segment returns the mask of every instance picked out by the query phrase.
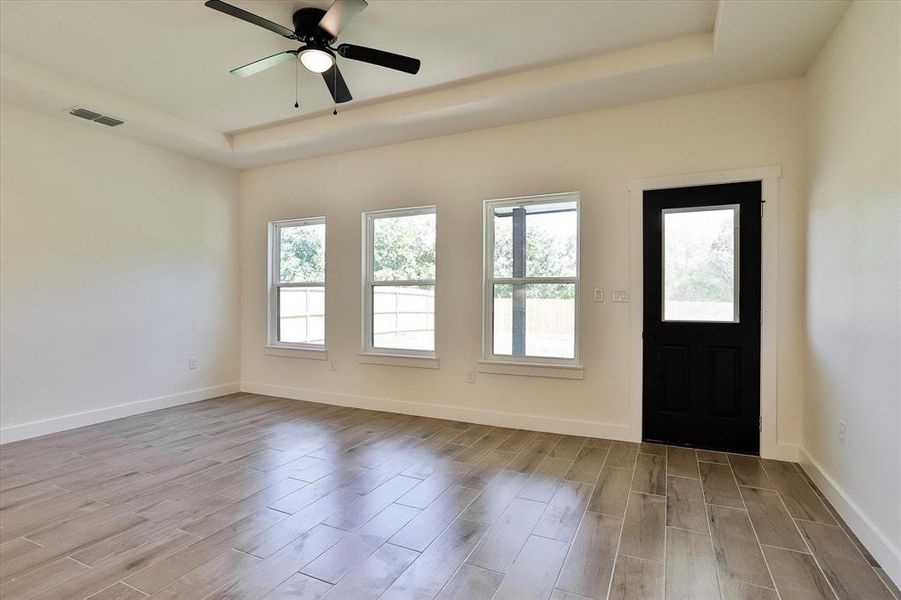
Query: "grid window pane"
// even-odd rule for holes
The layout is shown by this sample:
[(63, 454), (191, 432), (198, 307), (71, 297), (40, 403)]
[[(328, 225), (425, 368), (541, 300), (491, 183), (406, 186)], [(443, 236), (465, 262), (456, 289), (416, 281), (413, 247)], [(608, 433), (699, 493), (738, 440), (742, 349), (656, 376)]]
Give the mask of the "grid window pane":
[(577, 248), (578, 238), (577, 211), (575, 202), (558, 202), (554, 203), (498, 207), (493, 210), (494, 256), (494, 278), (524, 277), (575, 277), (577, 273)]
[(493, 353), (497, 355), (542, 357), (572, 359), (575, 355), (575, 284), (538, 283), (534, 284), (495, 284), (493, 292)]
[(505, 209), (496, 209), (493, 220), (494, 234), (494, 276), (498, 278), (509, 278), (513, 276), (513, 249), (512, 240), (513, 224), (512, 211)]
[(278, 288), (278, 341), (288, 343), (324, 344), (325, 307), (324, 303), (325, 291), (324, 287), (313, 287), (287, 288)]
[(436, 244), (436, 214), (423, 214), (377, 218), (373, 220), (372, 259), (372, 281), (396, 281), (435, 280)]
[(372, 287), (372, 346), (376, 348), (433, 351), (435, 346), (434, 315), (434, 285), (402, 286), (391, 286), (377, 285)]
[(526, 216), (526, 277), (575, 277), (577, 273), (577, 215), (574, 206), (557, 204), (532, 206)]
[(736, 299), (736, 242), (737, 208), (724, 207), (716, 209), (664, 212), (664, 294), (663, 319), (668, 321), (737, 322)]
[(283, 226), (279, 228), (279, 283), (325, 282), (325, 223), (291, 226)]

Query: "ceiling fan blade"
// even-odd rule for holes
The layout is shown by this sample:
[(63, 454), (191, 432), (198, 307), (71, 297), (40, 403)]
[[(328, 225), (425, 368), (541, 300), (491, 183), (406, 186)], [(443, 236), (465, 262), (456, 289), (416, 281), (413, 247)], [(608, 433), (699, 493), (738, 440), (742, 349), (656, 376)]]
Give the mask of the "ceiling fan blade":
[(206, 0), (205, 6), (261, 27), (290, 39), (297, 39), (295, 33), (291, 30), (283, 26), (244, 10), (221, 1), (222, 0)]
[(335, 37), (355, 18), (369, 5), (365, 0), (335, 0), (319, 23), (319, 27)]
[(344, 103), (353, 99), (338, 66), (335, 64), (329, 69), (321, 74), (336, 104), (337, 103)]
[(271, 68), (286, 61), (296, 58), (297, 52), (292, 50), (280, 53), (258, 60), (237, 68), (230, 71), (231, 74), (241, 77), (247, 77)]
[(342, 44), (336, 49), (343, 57), (376, 65), (412, 74), (416, 74), (419, 70), (421, 64), (420, 60), (392, 53), (366, 47), (349, 44)]

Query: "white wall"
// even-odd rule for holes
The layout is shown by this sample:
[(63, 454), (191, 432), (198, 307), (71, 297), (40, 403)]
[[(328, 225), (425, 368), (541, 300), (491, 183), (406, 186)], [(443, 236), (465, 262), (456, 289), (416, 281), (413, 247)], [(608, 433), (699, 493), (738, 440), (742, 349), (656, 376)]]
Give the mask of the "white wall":
[[(780, 213), (778, 436), (790, 451), (800, 440), (800, 406), (803, 395), (803, 224), (805, 218), (803, 160), (803, 79), (792, 79), (389, 146), (242, 172), (242, 381), (245, 389), (297, 397), (491, 421), (501, 413), (506, 424), (638, 439), (629, 414), (629, 305), (609, 303), (612, 289), (630, 286), (628, 179), (781, 164)], [(585, 380), (566, 380), (478, 373), (474, 385), (464, 381), (480, 351), (482, 266), (481, 204), (484, 199), (572, 190), (582, 192), (582, 354)], [(360, 345), (361, 211), (428, 204), (438, 205), (438, 263), (437, 334), (440, 368), (436, 370), (357, 363)], [(327, 358), (336, 361), (336, 371), (329, 370), (329, 362), (266, 355), (266, 223), (271, 220), (326, 215), (327, 219)], [(608, 301), (597, 305), (590, 300), (594, 286), (608, 290)]]
[[(0, 272), (0, 419), (3, 441), (103, 420), (234, 389), (239, 376), (238, 175), (233, 171), (110, 135), (100, 125), (67, 122), (4, 104), (0, 110), (0, 250), (2, 261)], [(197, 355), (200, 368), (188, 370), (188, 356)]]
[[(901, 338), (901, 119), (899, 23), (901, 19), (901, 4), (894, 2), (857, 2), (852, 5), (808, 74), (808, 121), (809, 190), (807, 300), (808, 392), (804, 415), (805, 460), (850, 524), (897, 582), (901, 580)], [(839, 442), (839, 421), (846, 422), (847, 440), (844, 448)]]

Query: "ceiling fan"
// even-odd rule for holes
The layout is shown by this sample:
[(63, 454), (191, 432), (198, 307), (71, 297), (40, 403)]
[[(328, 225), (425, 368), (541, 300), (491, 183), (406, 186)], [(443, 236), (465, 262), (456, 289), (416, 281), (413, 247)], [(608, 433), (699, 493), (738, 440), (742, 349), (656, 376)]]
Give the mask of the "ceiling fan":
[(288, 28), (220, 0), (206, 0), (205, 6), (266, 29), (282, 36), (303, 43), (298, 49), (281, 52), (234, 69), (229, 72), (240, 77), (246, 77), (268, 69), (287, 61), (298, 58), (307, 69), (315, 73), (320, 73), (335, 102), (344, 103), (353, 99), (336, 62), (336, 55), (416, 75), (420, 67), (420, 60), (380, 50), (351, 44), (334, 45), (340, 32), (368, 6), (366, 0), (335, 0), (327, 11), (313, 7), (301, 8), (293, 13), (294, 31)]

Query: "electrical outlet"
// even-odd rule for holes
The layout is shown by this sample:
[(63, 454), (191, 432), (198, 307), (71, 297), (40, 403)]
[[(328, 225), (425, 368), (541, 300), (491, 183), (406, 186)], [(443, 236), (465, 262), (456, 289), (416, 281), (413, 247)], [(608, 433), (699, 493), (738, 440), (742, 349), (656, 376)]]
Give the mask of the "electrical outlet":
[(468, 370), (466, 374), (466, 383), (471, 384), (475, 382), (474, 376), (474, 372), (472, 370)]
[(198, 360), (196, 356), (190, 356), (189, 359), (189, 369), (194, 370), (198, 368)]
[(838, 428), (839, 442), (841, 447), (847, 447), (847, 439), (845, 422), (840, 420), (838, 423)]
[(604, 300), (604, 292), (603, 288), (595, 288), (593, 298), (594, 302), (603, 302)]
[(329, 363), (329, 370), (331, 371), (335, 371), (337, 367), (336, 365), (336, 361), (335, 360), (331, 360)]
[(629, 292), (628, 288), (621, 288), (619, 289), (615, 289), (613, 293), (613, 297), (612, 301), (615, 303), (629, 303)]

